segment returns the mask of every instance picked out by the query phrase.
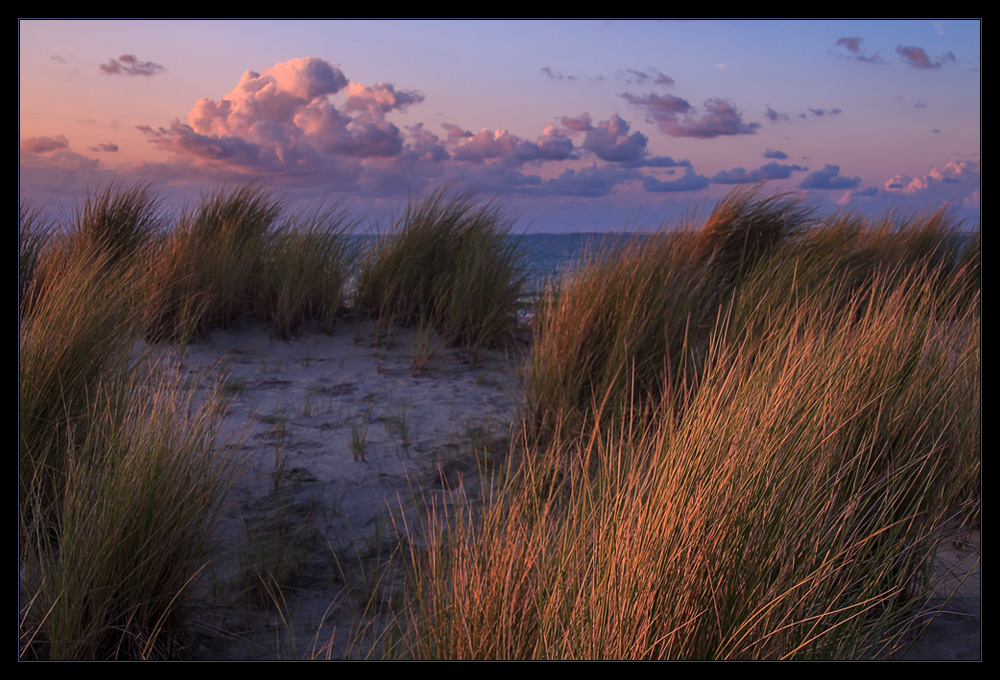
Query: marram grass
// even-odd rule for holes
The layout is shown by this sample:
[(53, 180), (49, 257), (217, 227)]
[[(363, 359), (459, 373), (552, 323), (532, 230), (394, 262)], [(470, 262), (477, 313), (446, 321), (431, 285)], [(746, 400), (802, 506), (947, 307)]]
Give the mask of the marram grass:
[[(504, 481), (479, 511), (462, 504), (408, 531), (411, 560), (410, 599), (395, 605), (396, 638), (364, 654), (415, 658), (718, 659), (872, 658), (900, 649), (903, 631), (923, 610), (936, 543), (950, 519), (978, 522), (981, 480), (981, 247), (978, 235), (960, 247), (949, 214), (818, 217), (795, 196), (735, 191), (707, 217), (604, 253), (550, 288), (535, 314), (522, 435), (514, 440)], [(331, 333), (347, 302), (385, 326), (404, 324), (440, 331), (450, 343), (482, 348), (500, 345), (514, 334), (523, 278), (506, 217), (497, 207), (445, 189), (413, 203), (356, 272), (346, 238), (356, 221), (338, 209), (288, 216), (280, 199), (254, 185), (215, 192), (168, 224), (148, 187), (113, 187), (91, 194), (71, 226), (48, 225), (22, 203), (19, 221), (19, 647), (22, 658), (156, 658), (181, 656), (192, 620), (184, 601), (196, 584), (211, 521), (230, 478), (214, 437), (222, 404), (215, 395), (198, 402), (134, 354), (136, 338), (189, 342), (210, 331), (256, 315), (280, 338), (291, 338), (309, 323)], [(357, 277), (353, 301), (345, 286)]]
[[(859, 223), (858, 229), (828, 222), (767, 236), (766, 247), (723, 262), (740, 262), (738, 276), (720, 276), (709, 258), (690, 257), (703, 237), (697, 229), (648, 244), (584, 267), (549, 297), (536, 326), (525, 437), (506, 484), (479, 514), (458, 510), (428, 520), (422, 542), (412, 542), (412, 594), (389, 652), (402, 657), (456, 659), (879, 659), (902, 650), (908, 626), (923, 613), (936, 546), (950, 522), (979, 512), (980, 421), (979, 295), (968, 293), (975, 256), (953, 257), (953, 231), (942, 229), (939, 215), (901, 225)], [(800, 256), (825, 239), (830, 253), (867, 252), (861, 270)], [(755, 215), (754, 195), (739, 195)]]

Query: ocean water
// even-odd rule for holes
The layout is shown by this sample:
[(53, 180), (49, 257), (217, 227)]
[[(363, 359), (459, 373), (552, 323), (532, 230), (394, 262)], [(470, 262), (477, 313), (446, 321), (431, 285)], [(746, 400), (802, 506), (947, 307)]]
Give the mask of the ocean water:
[(648, 237), (640, 234), (569, 233), (571, 234), (531, 234), (510, 236), (521, 254), (528, 281), (528, 290), (533, 293), (542, 290), (550, 278), (557, 278), (572, 270), (594, 255), (621, 245), (630, 239)]

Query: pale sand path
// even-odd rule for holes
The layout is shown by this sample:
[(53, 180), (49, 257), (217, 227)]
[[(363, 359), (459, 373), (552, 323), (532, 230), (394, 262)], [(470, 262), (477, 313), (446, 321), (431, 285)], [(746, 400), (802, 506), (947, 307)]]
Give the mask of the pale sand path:
[[(379, 585), (376, 568), (399, 545), (393, 522), (405, 513), (410, 526), (425, 512), (415, 512), (420, 494), (450, 503), (479, 498), (479, 466), (506, 452), (510, 426), (520, 402), (517, 369), (524, 360), (487, 351), (476, 364), (464, 351), (444, 348), (439, 341), (423, 375), (413, 377), (414, 332), (398, 329), (381, 348), (374, 343), (372, 324), (344, 323), (331, 335), (309, 331), (291, 343), (271, 339), (265, 327), (248, 324), (231, 331), (217, 331), (189, 346), (181, 356), (181, 373), (195, 386), (210, 376), (223, 376), (225, 393), (233, 400), (225, 416), (224, 435), (233, 439), (241, 471), (219, 523), (220, 546), (215, 562), (223, 564), (211, 575), (226, 605), (209, 607), (196, 615), (205, 628), (200, 647), (191, 651), (198, 658), (261, 659), (318, 656), (344, 657), (357, 620), (365, 620), (365, 604), (374, 593), (378, 602), (397, 594), (391, 585)], [(274, 572), (282, 584), (283, 608), (261, 607), (253, 601), (262, 595), (255, 572)], [(179, 351), (162, 348), (165, 363), (176, 362)], [(257, 586), (256, 593), (245, 594), (247, 581)], [(213, 641), (213, 630), (227, 634)]]
[[(176, 364), (192, 386), (221, 375), (231, 401), (223, 431), (233, 439), (240, 472), (218, 526), (219, 546), (213, 561), (214, 605), (202, 597), (195, 615), (203, 630), (192, 656), (213, 659), (342, 658), (363, 653), (365, 645), (349, 645), (358, 625), (370, 621), (365, 602), (386, 602), (400, 592), (375, 569), (400, 545), (393, 523), (405, 516), (411, 529), (425, 512), (421, 498), (452, 505), (478, 501), (480, 466), (499, 467), (523, 393), (518, 376), (524, 358), (487, 351), (478, 364), (465, 352), (438, 346), (423, 376), (413, 377), (414, 332), (398, 329), (383, 347), (375, 345), (371, 323), (342, 323), (333, 335), (307, 331), (292, 342), (273, 340), (264, 327), (249, 323), (230, 331), (216, 331), (180, 352), (161, 347), (165, 364)], [(965, 559), (963, 574), (975, 563), (974, 573), (905, 655), (905, 659), (981, 659), (981, 588), (978, 563), (979, 537), (976, 531), (959, 550), (948, 540), (938, 559), (941, 574)], [(260, 605), (259, 599), (271, 600), (253, 574), (271, 572), (282, 582), (280, 607)]]

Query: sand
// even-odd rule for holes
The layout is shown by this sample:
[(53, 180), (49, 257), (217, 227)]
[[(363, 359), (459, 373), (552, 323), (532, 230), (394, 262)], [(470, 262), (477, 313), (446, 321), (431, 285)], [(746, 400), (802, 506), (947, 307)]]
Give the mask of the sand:
[[(372, 323), (342, 323), (332, 336), (312, 331), (288, 343), (271, 338), (264, 326), (248, 325), (228, 331), (215, 331), (184, 349), (158, 348), (164, 365), (177, 365), (187, 385), (206, 391), (218, 379), (230, 401), (221, 435), (236, 458), (238, 474), (219, 521), (210, 583), (213, 591), (198, 598), (194, 615), (200, 630), (192, 657), (246, 660), (298, 657), (343, 658), (362, 654), (351, 641), (360, 626), (385, 623), (370, 612), (399, 594), (399, 585), (380, 577), (379, 568), (398, 548), (403, 518), (412, 529), (425, 517), (427, 502), (461, 503), (481, 501), (480, 467), (496, 467), (508, 450), (509, 430), (521, 400), (517, 371), (524, 359), (494, 351), (476, 357), (432, 339), (432, 352), (421, 375), (414, 376), (415, 332), (397, 329), (384, 343), (376, 344)], [(280, 590), (263, 588), (269, 573), (283, 586)]]
[[(372, 324), (343, 322), (332, 336), (310, 331), (288, 343), (271, 338), (264, 326), (249, 324), (227, 331), (216, 331), (184, 349), (158, 347), (165, 366), (177, 366), (187, 384), (200, 390), (220, 379), (230, 401), (222, 433), (239, 469), (222, 511), (206, 587), (194, 600), (195, 641), (189, 656), (202, 659), (355, 658), (364, 656), (373, 637), (385, 631), (386, 618), (372, 613), (401, 596), (400, 583), (379, 570), (389, 557), (404, 564), (403, 522), (413, 532), (431, 503), (474, 504), (481, 502), (480, 469), (499, 470), (523, 394), (519, 379), (523, 358), (516, 352), (485, 352), (478, 358), (434, 340), (424, 373), (414, 376), (414, 355), (420, 353), (415, 332), (399, 328), (383, 343), (376, 343)], [(950, 602), (937, 601), (943, 612), (915, 640), (903, 659), (981, 659), (981, 594), (978, 531), (962, 543), (945, 542), (939, 556), (938, 574), (973, 572)], [(942, 593), (955, 583), (943, 582)], [(277, 581), (282, 588), (264, 587)]]

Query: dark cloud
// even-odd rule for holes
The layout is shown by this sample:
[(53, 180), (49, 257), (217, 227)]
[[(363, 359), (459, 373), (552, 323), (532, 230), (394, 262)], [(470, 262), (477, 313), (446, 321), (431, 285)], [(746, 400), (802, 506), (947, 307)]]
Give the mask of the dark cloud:
[(765, 117), (773, 123), (780, 121), (789, 121), (790, 119), (787, 114), (777, 112), (768, 105), (766, 109)]
[(855, 60), (870, 63), (877, 63), (881, 60), (877, 53), (872, 54), (864, 52), (861, 47), (863, 40), (859, 37), (842, 37), (836, 41), (836, 46), (845, 48)]
[(699, 116), (686, 100), (669, 94), (665, 95), (652, 94), (641, 96), (625, 93), (621, 95), (628, 102), (645, 110), (648, 120), (656, 124), (661, 131), (670, 136), (700, 138), (705, 139), (732, 135), (755, 134), (760, 125), (759, 123), (744, 123), (740, 113), (730, 101), (719, 98), (707, 100), (704, 104), (704, 110)]
[[(836, 115), (842, 113), (842, 110), (838, 107), (830, 109), (812, 108), (808, 109), (810, 113), (814, 116), (820, 117), (828, 115)], [(804, 118), (808, 115), (803, 113), (799, 116)]]
[(164, 71), (165, 67), (159, 64), (147, 61), (140, 61), (135, 55), (129, 54), (123, 54), (118, 59), (110, 58), (107, 64), (100, 65), (100, 68), (103, 73), (111, 75), (150, 76), (158, 74)]
[(783, 160), (788, 158), (787, 154), (779, 150), (766, 149), (763, 155), (766, 158)]
[(628, 164), (631, 167), (669, 168), (680, 167), (692, 167), (691, 161), (687, 159), (680, 160), (676, 160), (669, 156), (655, 156), (648, 157), (634, 163)]
[(707, 188), (711, 181), (706, 177), (696, 174), (691, 168), (687, 168), (684, 176), (676, 180), (666, 181), (661, 181), (651, 176), (647, 176), (643, 177), (643, 188), (648, 192), (668, 192), (691, 191)]
[(936, 60), (932, 60), (923, 48), (912, 46), (903, 46), (899, 45), (896, 50), (903, 60), (913, 68), (922, 69), (937, 69), (946, 63), (955, 63), (956, 59), (952, 52), (948, 51)]
[(58, 135), (54, 137), (39, 136), (27, 138), (22, 141), (20, 147), (22, 151), (37, 154), (47, 153), (58, 150), (64, 149), (68, 149), (68, 139), (63, 135)]
[(89, 150), (95, 152), (118, 152), (119, 148), (116, 144), (112, 143), (102, 143), (94, 146), (88, 147)]
[(926, 108), (926, 103), (922, 102), (917, 102), (914, 104), (914, 108)]
[(755, 170), (747, 172), (742, 166), (726, 171), (721, 171), (711, 179), (711, 182), (721, 184), (744, 184), (776, 179), (788, 179), (793, 171), (802, 171), (806, 169), (798, 165), (785, 165), (772, 161)]
[(616, 114), (608, 120), (601, 122), (588, 131), (582, 146), (586, 150), (594, 154), (602, 160), (613, 162), (634, 162), (643, 159), (648, 153), (647, 146), (648, 138), (640, 132), (629, 133), (630, 125)]
[(548, 195), (595, 197), (608, 195), (617, 184), (628, 180), (637, 179), (641, 176), (638, 171), (623, 169), (615, 167), (595, 167), (591, 166), (578, 171), (570, 169), (566, 170), (557, 177), (544, 182), (541, 188), (541, 192)]
[(840, 170), (839, 166), (827, 164), (824, 169), (812, 172), (799, 184), (800, 188), (806, 189), (831, 190), (852, 189), (857, 187), (860, 183), (860, 177), (847, 177), (839, 175)]

